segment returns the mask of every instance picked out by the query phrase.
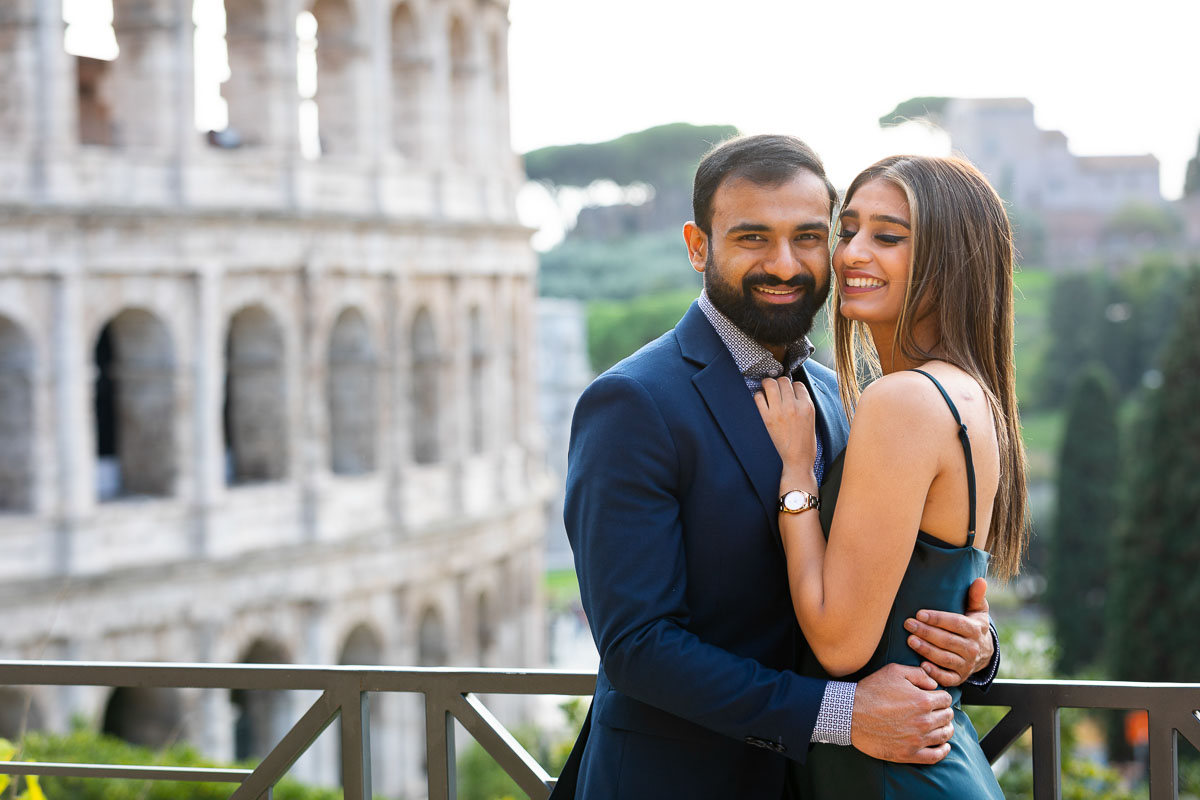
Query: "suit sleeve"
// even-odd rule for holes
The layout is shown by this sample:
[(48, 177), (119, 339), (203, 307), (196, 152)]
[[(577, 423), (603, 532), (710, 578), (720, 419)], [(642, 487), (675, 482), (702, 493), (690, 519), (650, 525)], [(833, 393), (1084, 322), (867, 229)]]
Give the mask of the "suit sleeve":
[(627, 375), (610, 373), (594, 381), (578, 402), (572, 426), (564, 518), (574, 551), (583, 604), (609, 681), (620, 693), (726, 735), (769, 746), (796, 760), (804, 760), (826, 682), (768, 668), (755, 660), (739, 656), (706, 642), (688, 630), (686, 555), (680, 513), (680, 456), (657, 404), (643, 385)]

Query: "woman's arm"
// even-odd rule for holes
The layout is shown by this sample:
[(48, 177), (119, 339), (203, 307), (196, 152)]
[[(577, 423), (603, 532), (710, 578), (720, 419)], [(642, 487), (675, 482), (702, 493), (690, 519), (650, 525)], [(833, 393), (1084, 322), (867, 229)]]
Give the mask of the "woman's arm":
[[(879, 642), (890, 609), (910, 559), (928, 490), (937, 471), (938, 452), (921, 386), (904, 380), (909, 376), (899, 373), (874, 382), (862, 395), (851, 428), (840, 495), (827, 546), (817, 513), (780, 514), (780, 525), (794, 609), (808, 643), (826, 671), (835, 676), (850, 674), (866, 664)], [(783, 461), (780, 493), (795, 489), (817, 491), (811, 467), (815, 458), (815, 413), (804, 385), (784, 380), (766, 382), (756, 401)]]

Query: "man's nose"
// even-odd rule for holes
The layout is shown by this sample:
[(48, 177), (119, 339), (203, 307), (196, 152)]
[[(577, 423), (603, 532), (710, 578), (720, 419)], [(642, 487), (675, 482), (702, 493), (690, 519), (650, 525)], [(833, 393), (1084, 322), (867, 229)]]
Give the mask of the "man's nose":
[(765, 272), (781, 280), (790, 280), (805, 269), (804, 265), (796, 256), (789, 240), (783, 240), (774, 245), (765, 264)]

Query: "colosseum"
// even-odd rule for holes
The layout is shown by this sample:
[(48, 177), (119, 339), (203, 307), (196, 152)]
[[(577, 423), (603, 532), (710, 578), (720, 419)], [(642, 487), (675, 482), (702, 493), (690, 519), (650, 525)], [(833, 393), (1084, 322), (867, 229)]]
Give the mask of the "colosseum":
[[(508, 141), (507, 0), (224, 0), (228, 128), (200, 133), (195, 114), (197, 50), (192, 0), (113, 0), (111, 32), (120, 51), (110, 60), (70, 54), (62, 0), (5, 0), (0, 5), (0, 602), (0, 657), (136, 661), (528, 666), (544, 664), (545, 638), (540, 586), (547, 497), (533, 373), (536, 257), (514, 210), (523, 170)], [(0, 737), (27, 725), (65, 731), (77, 720), (139, 743), (184, 738), (220, 760), (261, 755), (310, 700), (259, 692), (64, 687), (0, 692)], [(424, 792), (423, 714), (417, 697), (372, 697), (376, 791), (415, 798)], [(292, 774), (326, 785), (338, 780), (336, 744), (319, 741)], [(315, 62), (315, 82), (301, 73), (305, 59)]]

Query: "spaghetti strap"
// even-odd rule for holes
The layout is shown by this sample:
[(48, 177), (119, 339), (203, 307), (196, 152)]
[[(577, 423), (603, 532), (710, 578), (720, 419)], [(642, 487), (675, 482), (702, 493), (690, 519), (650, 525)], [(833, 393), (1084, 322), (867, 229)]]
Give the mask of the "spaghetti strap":
[(915, 368), (911, 370), (927, 377), (936, 387), (943, 397), (959, 427), (958, 436), (963, 448), (965, 458), (969, 500), (969, 529), (966, 546), (973, 546), (976, 533), (976, 485), (971, 448), (966, 425), (962, 422), (959, 412), (946, 391), (937, 379), (923, 370)]

